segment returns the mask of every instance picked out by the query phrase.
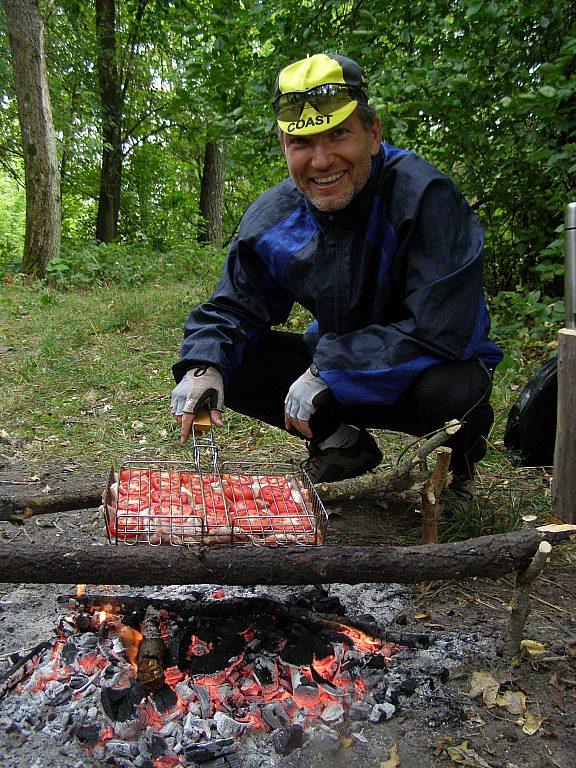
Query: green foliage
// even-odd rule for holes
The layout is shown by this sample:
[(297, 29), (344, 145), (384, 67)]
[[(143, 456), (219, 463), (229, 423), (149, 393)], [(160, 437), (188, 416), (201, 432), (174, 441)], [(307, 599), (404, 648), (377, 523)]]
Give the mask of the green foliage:
[[(562, 246), (554, 237), (576, 184), (576, 81), (574, 62), (576, 50), (576, 6), (571, 2), (465, 0), (461, 2), (402, 0), (392, 4), (377, 0), (352, 3), (342, 0), (264, 0), (254, 3), (218, 0), (150, 0), (137, 29), (135, 25), (137, 0), (116, 0), (119, 68), (127, 80), (123, 131), (124, 157), (120, 233), (122, 242), (146, 243), (150, 251), (169, 252), (196, 236), (199, 192), (205, 143), (208, 137), (223, 143), (226, 171), (224, 238), (229, 241), (247, 204), (287, 173), (276, 139), (270, 97), (277, 72), (283, 66), (306, 54), (327, 50), (356, 57), (368, 72), (372, 104), (380, 111), (386, 141), (417, 151), (451, 176), (474, 205), (486, 229), (486, 280), (490, 292), (512, 291), (517, 284), (559, 295), (562, 289)], [(54, 7), (46, 33), (46, 50), (60, 155), (65, 239), (82, 244), (94, 237), (101, 144), (93, 5), (67, 0)], [(20, 175), (19, 131), (10, 68), (0, 64), (0, 163)], [(0, 245), (0, 270), (16, 270), (17, 261), (6, 254), (20, 251), (21, 225), (0, 224), (0, 240), (9, 232), (9, 245)], [(8, 61), (6, 35), (0, 18), (0, 51)]]
[(501, 291), (491, 300), (490, 307), (494, 337), (505, 347), (512, 347), (516, 349), (535, 344), (546, 346), (555, 340), (558, 330), (563, 325), (564, 315), (564, 300), (552, 300), (544, 296), (539, 289), (527, 290), (518, 285), (515, 291)]
[(170, 252), (158, 252), (145, 243), (137, 245), (113, 244), (108, 245), (91, 242), (78, 247), (63, 246), (60, 257), (53, 259), (47, 266), (47, 283), (62, 288), (116, 285), (126, 288), (153, 283), (166, 283), (178, 281), (191, 281), (204, 285), (207, 279), (214, 279), (221, 265), (222, 255), (216, 251), (199, 247), (193, 244), (179, 247)]
[(25, 224), (24, 217), (25, 198), (24, 191), (14, 180), (0, 176), (0, 277), (17, 272), (22, 256)]

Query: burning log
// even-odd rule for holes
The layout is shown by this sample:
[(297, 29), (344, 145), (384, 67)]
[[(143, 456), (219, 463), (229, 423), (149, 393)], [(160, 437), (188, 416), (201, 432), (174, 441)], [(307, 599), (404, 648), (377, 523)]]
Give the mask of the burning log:
[(22, 652), (18, 652), (9, 656), (8, 661), (12, 663), (0, 674), (0, 699), (12, 688), (16, 686), (23, 678), (27, 676), (36, 659), (48, 648), (52, 645), (52, 640), (47, 640), (39, 643), (31, 649)]
[(165, 684), (164, 667), (163, 663), (166, 650), (159, 627), (160, 623), (159, 611), (152, 606), (148, 606), (141, 629), (142, 638), (137, 659), (138, 673), (138, 681), (149, 691), (157, 691)]
[(405, 547), (358, 546), (354, 547), (326, 546), (319, 547), (291, 546), (273, 548), (261, 547), (206, 547), (94, 546), (89, 539), (84, 546), (74, 547), (47, 537), (32, 544), (13, 541), (0, 544), (0, 581), (30, 583), (112, 583), (136, 586), (170, 584), (216, 583), (232, 585), (337, 583), (418, 583), (423, 581), (470, 578), (475, 576), (495, 578), (523, 569), (544, 540), (553, 544), (565, 541), (576, 533), (576, 526), (567, 524), (476, 538), (454, 543)]
[(410, 647), (429, 647), (430, 635), (426, 633), (390, 629), (380, 624), (351, 617), (324, 613), (281, 602), (266, 597), (234, 598), (210, 601), (189, 599), (177, 600), (139, 596), (85, 594), (80, 597), (70, 594), (58, 596), (57, 602), (64, 608), (92, 612), (103, 609), (109, 613), (122, 614), (146, 610), (147, 606), (172, 612), (177, 612), (184, 620), (196, 615), (199, 619), (229, 618), (235, 616), (251, 617), (266, 614), (271, 614), (291, 622), (303, 623), (315, 628), (328, 629), (338, 632), (343, 625), (357, 629), (366, 634), (384, 641)]

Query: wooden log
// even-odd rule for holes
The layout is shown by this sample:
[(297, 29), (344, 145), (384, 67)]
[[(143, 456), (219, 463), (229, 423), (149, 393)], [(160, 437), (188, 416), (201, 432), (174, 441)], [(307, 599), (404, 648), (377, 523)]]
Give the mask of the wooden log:
[(475, 576), (495, 578), (523, 568), (535, 553), (541, 541), (546, 540), (555, 543), (566, 540), (576, 532), (576, 526), (546, 526), (548, 530), (537, 529), (484, 537), (448, 544), (387, 548), (372, 546), (351, 547), (331, 546), (316, 547), (296, 546), (272, 548), (260, 547), (153, 547), (145, 545), (94, 546), (88, 539), (85, 546), (67, 545), (56, 539), (33, 545), (29, 542), (14, 541), (0, 545), (0, 581), (30, 583), (71, 583), (143, 585), (212, 583), (232, 585), (389, 582), (412, 583), (442, 579), (462, 579)]
[(557, 424), (552, 485), (552, 501), (556, 516), (568, 523), (576, 523), (576, 385), (576, 329), (563, 328), (558, 335), (558, 397)]
[(6, 520), (14, 522), (20, 522), (33, 516), (43, 514), (58, 513), (67, 511), (97, 508), (102, 502), (103, 487), (94, 486), (87, 489), (64, 493), (55, 492), (50, 494), (29, 496), (0, 496), (0, 520)]

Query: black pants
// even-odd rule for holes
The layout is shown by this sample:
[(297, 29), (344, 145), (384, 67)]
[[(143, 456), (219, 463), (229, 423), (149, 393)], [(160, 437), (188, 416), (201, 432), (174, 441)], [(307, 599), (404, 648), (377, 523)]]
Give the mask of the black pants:
[[(486, 438), (495, 417), (489, 401), (491, 390), (491, 375), (476, 358), (461, 362), (446, 362), (433, 366), (422, 372), (394, 405), (341, 406), (328, 392), (326, 399), (311, 417), (310, 426), (316, 443), (324, 440), (343, 423), (363, 427), (380, 428), (420, 436), (434, 431), (452, 419), (465, 419), (462, 428), (446, 442), (453, 450), (451, 469), (457, 474), (469, 476), (474, 466), (486, 453)], [(301, 335), (271, 331), (261, 342), (247, 352), (241, 366), (232, 374), (225, 393), (226, 405), (233, 410), (284, 429), (284, 400), (290, 386), (313, 361)]]

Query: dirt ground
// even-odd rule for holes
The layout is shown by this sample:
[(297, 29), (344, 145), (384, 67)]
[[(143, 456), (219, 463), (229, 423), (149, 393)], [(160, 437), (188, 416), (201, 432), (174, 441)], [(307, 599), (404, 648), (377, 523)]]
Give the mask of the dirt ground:
[[(535, 586), (533, 604), (524, 637), (544, 645), (544, 651), (513, 666), (502, 659), (503, 641), (513, 580), (472, 579), (461, 582), (437, 582), (399, 589), (400, 607), (392, 613), (391, 624), (409, 630), (430, 632), (437, 650), (435, 663), (411, 669), (409, 648), (401, 652), (397, 661), (403, 671), (417, 679), (429, 676), (426, 695), (411, 701), (409, 695), (391, 720), (377, 725), (344, 723), (338, 727), (341, 739), (328, 743), (310, 742), (286, 757), (269, 756), (261, 764), (292, 768), (363, 765), (367, 768), (438, 768), (453, 764), (494, 768), (573, 768), (576, 762), (576, 555), (574, 544), (555, 549), (551, 564)], [(67, 585), (0, 584), (0, 655), (8, 654), (50, 637), (59, 614), (55, 597), (71, 589)], [(335, 503), (329, 529), (330, 541), (398, 540), (418, 523), (402, 507), (383, 509), (376, 515), (373, 505), (363, 505), (362, 498)], [(10, 462), (0, 470), (0, 496), (11, 496), (87, 487), (105, 480), (101, 472), (88, 473), (78, 467), (30, 467)], [(76, 530), (100, 538), (102, 525), (96, 510), (33, 518), (20, 526), (0, 522), (0, 536), (6, 543), (16, 536), (29, 539), (32, 548), (35, 535), (70, 536)], [(46, 740), (25, 747), (0, 729), (0, 754), (2, 766), (93, 766), (93, 762), (79, 750), (64, 755)], [(488, 707), (481, 697), (469, 696), (471, 676), (476, 672), (490, 673), (501, 693), (524, 693), (525, 699), (521, 714), (513, 714), (501, 702)], [(363, 606), (377, 605), (383, 588), (372, 585), (365, 588)], [(11, 568), (5, 561), (1, 569), (6, 576)], [(258, 765), (256, 760), (249, 760), (245, 766)]]

